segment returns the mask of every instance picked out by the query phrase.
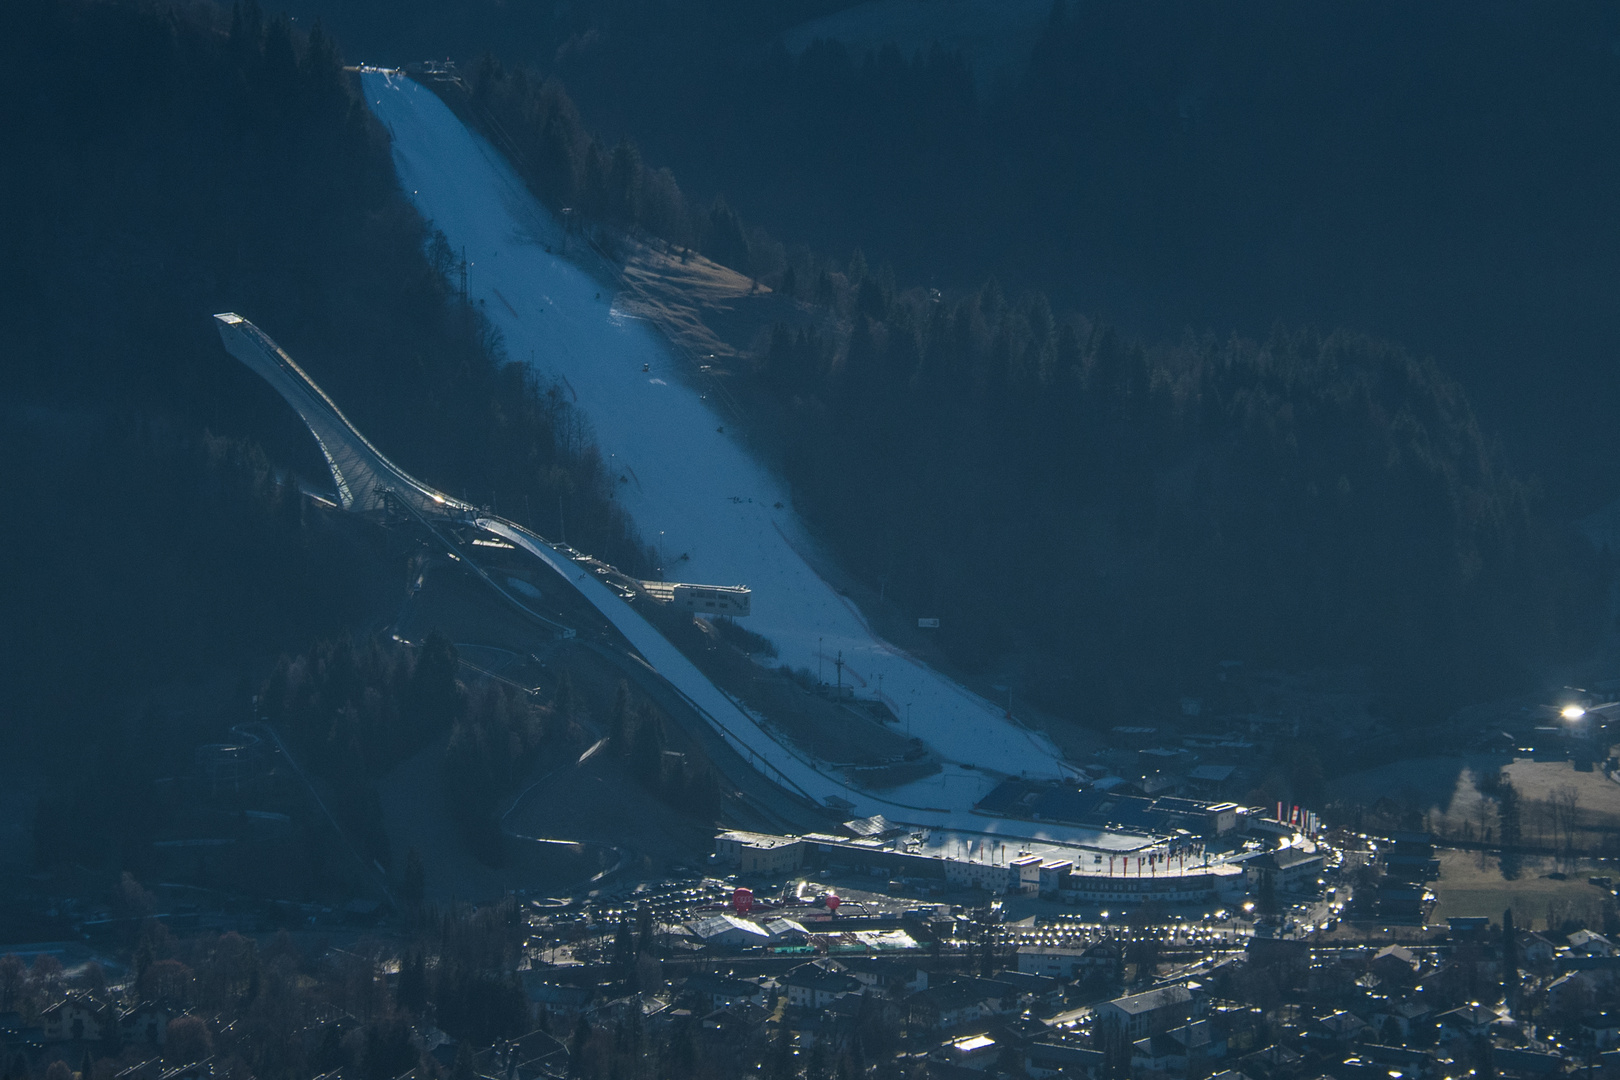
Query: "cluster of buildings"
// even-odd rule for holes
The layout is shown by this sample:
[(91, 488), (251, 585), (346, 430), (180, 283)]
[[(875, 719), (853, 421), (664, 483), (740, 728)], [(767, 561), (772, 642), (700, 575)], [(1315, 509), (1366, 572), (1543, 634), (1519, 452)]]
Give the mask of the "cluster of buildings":
[[(1600, 933), (1505, 936), (1499, 927), (1457, 919), (1450, 936), (1415, 947), (1355, 945), (1319, 948), (1305, 941), (1255, 937), (1243, 951), (1201, 964), (1195, 974), (1156, 979), (1153, 969), (1133, 970), (1121, 941), (1100, 941), (1087, 950), (1021, 947), (1013, 964), (992, 967), (911, 956), (820, 957), (773, 973), (698, 971), (673, 979), (652, 1011), (665, 1019), (697, 1017), (705, 1030), (764, 1043), (785, 1033), (801, 1052), (843, 1045), (873, 1019), (892, 1027), (905, 1074), (941, 1080), (1127, 1076), (1144, 1080), (1260, 1080), (1273, 1077), (1406, 1078), (1620, 1075), (1620, 965), (1620, 948)], [(1127, 977), (1136, 984), (1133, 992), (1118, 992)]]
[(0, 1076), (24, 1076), (41, 1069), (50, 1059), (79, 1060), (89, 1053), (102, 1058), (113, 1047), (127, 1057), (132, 1055), (142, 1060), (117, 1075), (124, 1080), (180, 1080), (185, 1068), (161, 1066), (160, 1061), (171, 1021), (178, 1013), (151, 1000), (123, 1006), (96, 994), (75, 991), (44, 1007), (25, 1024), (23, 1015), (16, 1011), (0, 1012)]
[[(1041, 895), (1079, 903), (1148, 902), (1195, 904), (1241, 894), (1246, 884), (1243, 860), (1188, 847), (1182, 849), (1162, 844), (1106, 853), (1053, 842), (910, 833), (883, 838), (811, 833), (796, 837), (728, 830), (715, 837), (715, 863), (743, 874), (775, 878), (809, 869), (840, 868), (888, 880), (896, 879), (928, 888), (977, 889), (996, 894)], [(1319, 874), (1324, 856), (1314, 851), (1307, 861)]]
[[(894, 1036), (880, 1060), (896, 1059), (901, 1075), (948, 1080), (1125, 1076), (1150, 1080), (1407, 1077), (1620, 1075), (1620, 943), (1591, 929), (1555, 934), (1505, 931), (1487, 919), (1454, 919), (1448, 932), (1410, 930), (1418, 944), (1368, 943), (1356, 935), (1289, 934), (1285, 915), (1248, 926), (1104, 925), (1063, 914), (1035, 917), (1033, 929), (1000, 921), (1012, 909), (981, 899), (975, 911), (946, 916), (944, 904), (907, 901), (891, 914), (850, 916), (814, 906), (687, 913), (683, 941), (703, 946), (664, 968), (668, 981), (642, 1009), (650, 1025), (690, 1017), (716, 1040), (755, 1047), (791, 1042), (801, 1064), (820, 1047), (831, 1055), (881, 1029)], [(1268, 814), (1225, 836), (1183, 839), (1182, 858), (1137, 872), (1134, 860), (1163, 847), (1043, 847), (1031, 853), (991, 837), (927, 836), (871, 818), (805, 837), (729, 832), (716, 837), (716, 860), (767, 877), (831, 866), (918, 882), (972, 881), (988, 892), (1077, 896), (1091, 879), (1133, 883), (1136, 897), (1154, 895), (1180, 879), (1197, 891), (1217, 864), (1235, 889), (1310, 894), (1326, 879), (1342, 893), (1354, 878), (1372, 916), (1398, 915), (1436, 870), (1430, 838), (1420, 833), (1373, 839), (1378, 875), (1342, 872), (1324, 864), (1325, 851)], [(840, 953), (831, 942), (860, 922), (912, 924), (924, 946), (890, 953), (874, 946)]]
[[(928, 889), (974, 889), (1001, 894), (1042, 896), (1084, 905), (1155, 902), (1170, 906), (1233, 900), (1255, 887), (1285, 893), (1317, 892), (1327, 865), (1327, 849), (1291, 829), (1230, 804), (1106, 795), (1012, 781), (997, 788), (996, 806), (1018, 806), (1047, 820), (1075, 822), (1076, 828), (1061, 830), (1062, 840), (896, 827), (880, 817), (847, 822), (838, 832), (776, 835), (728, 829), (716, 835), (713, 862), (746, 876), (783, 877), (804, 871), (836, 868)], [(1070, 815), (1046, 819), (1048, 811)]]

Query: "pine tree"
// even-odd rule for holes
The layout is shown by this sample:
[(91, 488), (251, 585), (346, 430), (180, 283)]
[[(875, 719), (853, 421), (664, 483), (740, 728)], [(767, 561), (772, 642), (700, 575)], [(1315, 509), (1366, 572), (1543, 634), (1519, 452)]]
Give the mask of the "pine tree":
[(613, 966), (620, 978), (626, 978), (634, 967), (635, 951), (635, 942), (631, 923), (629, 917), (621, 917), (616, 930)]
[(451, 1080), (476, 1080), (476, 1075), (472, 1050), (469, 1042), (465, 1039), (459, 1039), (455, 1058), (450, 1074)]
[(1504, 911), (1502, 922), (1502, 943), (1501, 966), (1505, 1000), (1510, 1011), (1517, 1007), (1520, 982), (1518, 944), (1516, 937), (1512, 907)]
[(1508, 775), (1504, 772), (1499, 782), (1499, 815), (1501, 844), (1503, 848), (1517, 847), (1521, 842), (1521, 803), (1519, 795)]
[(408, 849), (402, 876), (401, 897), (411, 910), (419, 909), (424, 900), (425, 890), (425, 868), (419, 851), (414, 846)]
[(627, 754), (629, 747), (629, 729), (631, 721), (632, 706), (629, 687), (626, 681), (621, 680), (617, 687), (608, 725), (610, 744), (619, 754)]
[(630, 745), (630, 764), (632, 772), (645, 786), (654, 787), (657, 783), (661, 773), (664, 745), (662, 725), (650, 706), (645, 705), (637, 711), (631, 728)]
[(786, 1024), (782, 1024), (767, 1053), (762, 1069), (763, 1080), (794, 1080), (796, 1072), (792, 1042), (792, 1035)]
[(569, 1075), (575, 1077), (583, 1075), (584, 1054), (592, 1035), (592, 1028), (587, 1016), (582, 1012), (576, 1024), (569, 1046), (570, 1058)]
[(464, 695), (457, 681), (459, 663), (456, 651), (450, 641), (437, 631), (432, 631), (424, 641), (411, 676), (402, 710), (404, 720), (417, 734), (424, 736), (448, 729), (464, 710)]
[(806, 1080), (829, 1080), (830, 1070), (830, 1064), (826, 1038), (817, 1038), (812, 1047), (807, 1063), (805, 1076)]
[(413, 1013), (421, 1014), (427, 1005), (427, 985), (424, 955), (419, 952), (413, 952), (408, 954), (401, 969), (399, 982), (398, 999), (401, 1007)]
[(650, 952), (653, 947), (654, 922), (652, 910), (649, 904), (644, 901), (638, 904), (637, 909), (636, 947), (638, 952)]

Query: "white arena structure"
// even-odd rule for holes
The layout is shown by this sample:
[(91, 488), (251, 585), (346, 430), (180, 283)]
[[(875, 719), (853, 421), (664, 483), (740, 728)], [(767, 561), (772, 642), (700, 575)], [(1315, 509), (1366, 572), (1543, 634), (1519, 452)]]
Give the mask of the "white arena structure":
[[(1133, 838), (1136, 846), (1114, 852), (1077, 844), (1024, 840), (1015, 842), (945, 830), (901, 830), (899, 835), (881, 839), (829, 834), (782, 836), (733, 830), (720, 833), (715, 840), (715, 862), (746, 875), (782, 877), (806, 870), (843, 868), (864, 874), (998, 894), (1041, 895), (1089, 905), (1156, 903), (1177, 906), (1234, 898), (1245, 892), (1244, 851), (1210, 855), (1193, 845), (1174, 850), (1147, 838)], [(1309, 857), (1321, 861), (1313, 847)]]

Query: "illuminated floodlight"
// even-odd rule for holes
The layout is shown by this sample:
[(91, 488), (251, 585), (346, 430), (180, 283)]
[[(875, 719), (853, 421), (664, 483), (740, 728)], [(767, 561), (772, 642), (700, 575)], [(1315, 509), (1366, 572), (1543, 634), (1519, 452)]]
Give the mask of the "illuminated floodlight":
[(1577, 704), (1570, 704), (1563, 707), (1560, 714), (1565, 720), (1573, 721), (1581, 719), (1585, 715), (1586, 711), (1583, 707)]

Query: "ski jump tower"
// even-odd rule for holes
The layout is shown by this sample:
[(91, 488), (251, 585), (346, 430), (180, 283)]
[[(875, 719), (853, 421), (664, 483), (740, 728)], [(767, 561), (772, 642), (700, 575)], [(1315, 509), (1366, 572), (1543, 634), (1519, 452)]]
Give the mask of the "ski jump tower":
[[(303, 419), (316, 440), (330, 469), (341, 509), (363, 513), (388, 511), (390, 499), (405, 505), (422, 518), (458, 519), (522, 547), (571, 580), (565, 562), (591, 562), (601, 577), (624, 576), (616, 570), (565, 548), (559, 549), (525, 528), (430, 488), (396, 466), (357, 430), (333, 401), (268, 335), (237, 313), (219, 313), (214, 318), (226, 350), (271, 385)], [(746, 586), (717, 586), (682, 583), (640, 582), (645, 592), (655, 600), (702, 615), (739, 617), (750, 614), (751, 592)], [(554, 624), (496, 586), (510, 600), (550, 626)]]
[(422, 484), (391, 462), (364, 437), (317, 384), (265, 333), (235, 312), (214, 315), (226, 351), (269, 383), (299, 414), (315, 438), (330, 468), (341, 508), (358, 512), (383, 511), (389, 498), (400, 499), (420, 514), (443, 516), (475, 513), (473, 507)]

